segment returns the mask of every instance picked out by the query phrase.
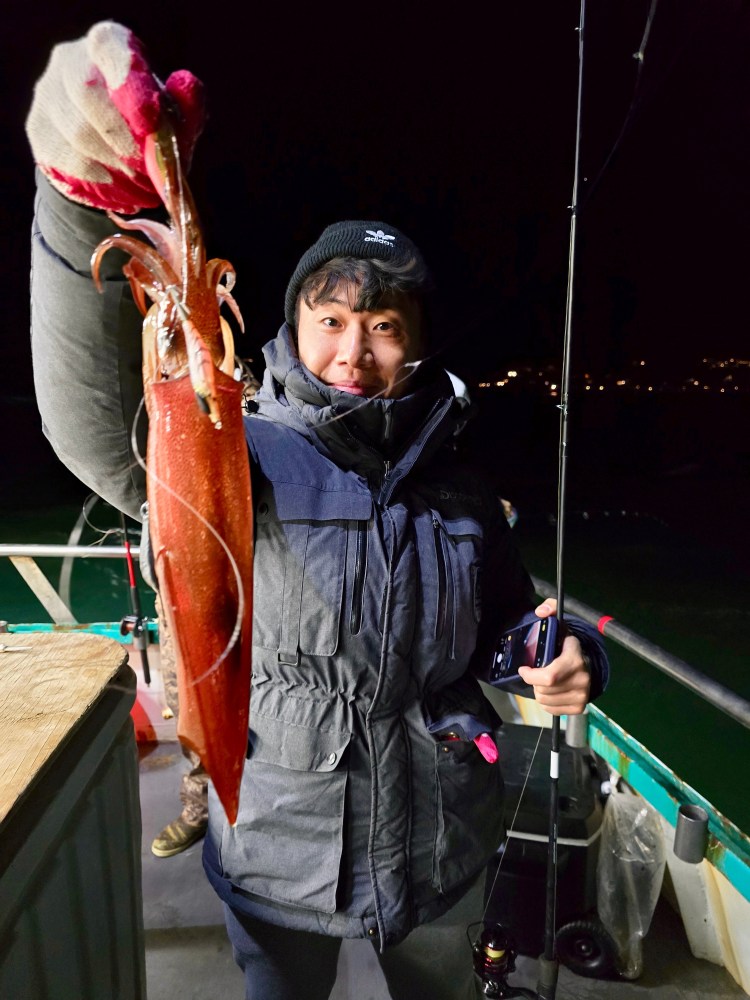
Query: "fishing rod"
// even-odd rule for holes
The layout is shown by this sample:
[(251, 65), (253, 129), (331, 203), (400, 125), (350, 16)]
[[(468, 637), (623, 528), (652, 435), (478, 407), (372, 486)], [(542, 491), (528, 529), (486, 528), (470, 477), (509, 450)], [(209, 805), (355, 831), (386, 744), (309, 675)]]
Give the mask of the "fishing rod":
[[(578, 30), (578, 84), (572, 202), (570, 206), (570, 232), (561, 385), (557, 512), (556, 555), (557, 616), (559, 622), (564, 621), (564, 518), (565, 514), (568, 458), (569, 398), (576, 244), (579, 191), (585, 8), (585, 0), (581, 0)], [(544, 951), (539, 960), (539, 976), (537, 984), (537, 1000), (555, 1000), (559, 963), (555, 950), (555, 928), (557, 881), (557, 846), (559, 809), (560, 715), (552, 715), (550, 761), (549, 842), (547, 864)]]
[[(514, 998), (529, 998), (533, 1000), (555, 1000), (559, 967), (555, 946), (555, 928), (557, 883), (559, 803), (560, 715), (552, 715), (549, 775), (549, 832), (546, 879), (544, 950), (538, 961), (538, 976), (536, 992), (507, 983), (507, 975), (515, 969), (515, 946), (511, 935), (500, 925), (485, 925), (483, 932), (473, 947), (474, 969), (482, 984), (483, 995), (494, 1000), (510, 1000)], [(561, 380), (558, 470), (556, 557), (557, 617), (562, 623), (564, 615), (564, 522), (567, 478), (570, 374), (575, 264), (579, 188), (584, 40), (585, 0), (581, 0), (578, 28), (578, 83), (573, 187), (570, 224), (568, 267)]]
[(122, 635), (131, 634), (135, 648), (140, 651), (141, 662), (145, 685), (150, 685), (151, 681), (150, 669), (147, 652), (148, 636), (147, 627), (147, 618), (142, 615), (133, 559), (130, 547), (125, 515), (120, 511), (120, 521), (126, 557), (129, 585), (131, 609), (132, 613), (123, 617), (119, 630)]
[[(580, 158), (583, 83), (585, 0), (581, 0), (578, 30), (578, 90), (572, 204), (568, 207), (571, 213), (563, 354), (560, 388), (561, 392), (558, 467), (556, 574), (557, 618), (562, 622), (564, 613), (564, 534), (568, 449), (569, 394), (577, 220), (609, 166), (637, 110), (642, 112), (646, 98), (642, 91), (642, 72), (645, 53), (659, 0), (651, 0), (647, 19), (641, 42), (634, 56), (638, 64), (636, 90), (616, 141), (583, 198), (579, 197)], [(482, 983), (482, 995), (500, 1000), (524, 997), (533, 1000), (555, 1000), (559, 963), (555, 951), (555, 927), (557, 880), (557, 854), (559, 803), (560, 719), (553, 715), (551, 729), (548, 850), (546, 880), (544, 950), (539, 959), (539, 975), (536, 992), (507, 984), (506, 975), (514, 970), (515, 944), (511, 935), (499, 924), (485, 924), (483, 933), (473, 945), (474, 968)], [(670, 72), (677, 59), (675, 54), (663, 76)], [(529, 774), (536, 754), (536, 747), (529, 768)]]

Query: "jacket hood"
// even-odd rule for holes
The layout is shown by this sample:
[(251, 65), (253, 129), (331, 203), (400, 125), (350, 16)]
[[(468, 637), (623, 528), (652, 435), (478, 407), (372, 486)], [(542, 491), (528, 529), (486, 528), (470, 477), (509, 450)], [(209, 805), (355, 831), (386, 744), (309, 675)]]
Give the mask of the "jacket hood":
[(289, 327), (285, 322), (274, 340), (270, 341), (263, 349), (266, 365), (263, 386), (255, 397), (259, 416), (287, 424), (311, 439), (318, 449), (329, 455), (339, 466), (366, 474), (373, 470), (381, 471), (385, 460), (395, 465), (407, 460), (409, 465), (431, 453), (461, 426), (462, 406), (457, 400), (448, 374), (432, 359), (421, 362), (410, 377), (410, 393), (398, 399), (373, 398), (367, 399), (332, 388), (315, 377), (299, 360)]

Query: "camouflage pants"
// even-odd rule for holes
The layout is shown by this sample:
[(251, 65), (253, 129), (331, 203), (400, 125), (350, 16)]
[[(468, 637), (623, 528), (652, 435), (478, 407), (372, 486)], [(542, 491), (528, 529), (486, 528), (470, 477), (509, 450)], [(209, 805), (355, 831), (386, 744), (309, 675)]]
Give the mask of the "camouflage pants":
[[(181, 743), (182, 754), (190, 764), (190, 768), (182, 777), (180, 797), (183, 806), (180, 818), (192, 825), (202, 825), (206, 823), (208, 814), (207, 801), (207, 790), (208, 776), (197, 754)], [(159, 627), (160, 662), (166, 702), (177, 720), (179, 716), (179, 706), (174, 645), (157, 595), (156, 604)]]

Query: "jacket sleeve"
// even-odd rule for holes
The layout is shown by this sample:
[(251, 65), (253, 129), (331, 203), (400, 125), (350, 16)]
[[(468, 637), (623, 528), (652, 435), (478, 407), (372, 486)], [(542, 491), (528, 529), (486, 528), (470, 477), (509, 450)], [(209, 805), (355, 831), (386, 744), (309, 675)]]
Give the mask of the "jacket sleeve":
[[(498, 505), (497, 513), (491, 516), (487, 538), (487, 544), (482, 572), (481, 618), (476, 650), (471, 663), (472, 672), (481, 680), (487, 681), (501, 631), (517, 623), (540, 603), (530, 577), (523, 564), (512, 530), (501, 513)], [(565, 628), (578, 639), (589, 667), (591, 677), (590, 702), (605, 690), (609, 677), (609, 664), (603, 640), (594, 627), (573, 616), (565, 615)]]
[(121, 269), (127, 257), (118, 250), (107, 251), (102, 260), (103, 293), (98, 293), (91, 275), (91, 255), (100, 241), (116, 231), (105, 214), (71, 202), (56, 191), (37, 170), (37, 190), (32, 235), (31, 306), (31, 344), (36, 398), (45, 434), (62, 463), (89, 488), (130, 516), (140, 519), (140, 508), (145, 499), (145, 476), (134, 451), (130, 436), (137, 419), (137, 453), (144, 456), (147, 424), (145, 410), (140, 406), (142, 395), (140, 317)]
[(490, 497), (491, 504), (485, 524), (485, 539), (484, 558), (481, 566), (479, 579), (480, 591), (478, 604), (479, 610), (479, 625), (476, 648), (469, 668), (480, 680), (487, 681), (495, 652), (498, 638), (502, 631), (519, 621), (538, 605), (532, 581), (524, 566), (512, 531), (501, 511), (499, 501)]
[(593, 701), (603, 693), (607, 686), (609, 679), (609, 663), (603, 638), (592, 625), (579, 618), (565, 614), (564, 618), (566, 630), (578, 639), (584, 654), (588, 662), (591, 678), (591, 686), (589, 694), (589, 703)]

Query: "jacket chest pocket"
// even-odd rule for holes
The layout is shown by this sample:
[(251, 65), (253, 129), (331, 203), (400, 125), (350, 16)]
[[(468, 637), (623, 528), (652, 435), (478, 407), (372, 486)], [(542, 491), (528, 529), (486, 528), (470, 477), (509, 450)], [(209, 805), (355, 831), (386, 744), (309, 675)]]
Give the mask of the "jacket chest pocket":
[(254, 644), (277, 652), (280, 662), (296, 664), (300, 655), (332, 656), (337, 650), (342, 607), (350, 517), (371, 512), (370, 497), (332, 495), (328, 498), (316, 497), (315, 518), (284, 516), (299, 513), (301, 499), (298, 493), (291, 502), (278, 490), (269, 489), (261, 499), (256, 510)]
[(428, 631), (431, 623), (431, 639), (442, 648), (447, 658), (465, 663), (474, 650), (479, 622), (481, 618), (481, 580), (482, 530), (480, 524), (471, 518), (444, 519), (434, 510), (431, 514), (430, 542), (432, 570), (422, 582), (427, 599)]

